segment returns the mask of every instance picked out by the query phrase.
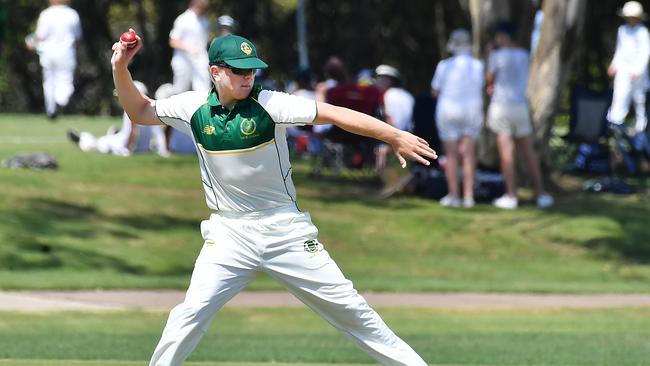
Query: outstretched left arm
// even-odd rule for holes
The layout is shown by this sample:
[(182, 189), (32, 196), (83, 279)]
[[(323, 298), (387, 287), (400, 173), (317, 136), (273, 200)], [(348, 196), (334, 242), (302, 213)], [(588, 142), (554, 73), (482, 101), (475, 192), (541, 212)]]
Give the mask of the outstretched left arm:
[(383, 141), (391, 145), (395, 154), (403, 168), (406, 167), (406, 156), (424, 165), (428, 165), (431, 163), (425, 158), (436, 159), (437, 155), (425, 140), (408, 132), (397, 129), (388, 124), (370, 116), (347, 108), (335, 106), (327, 103), (317, 102), (318, 114), (313, 124), (333, 124), (344, 130), (355, 134), (373, 138)]

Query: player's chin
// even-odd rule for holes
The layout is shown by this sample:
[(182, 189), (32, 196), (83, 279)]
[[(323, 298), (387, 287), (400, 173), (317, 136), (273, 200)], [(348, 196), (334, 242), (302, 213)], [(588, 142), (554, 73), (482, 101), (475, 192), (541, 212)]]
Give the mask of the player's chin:
[(252, 89), (253, 85), (251, 84), (244, 84), (246, 85), (242, 85), (238, 88), (237, 89), (237, 98), (240, 99), (246, 98), (250, 93)]

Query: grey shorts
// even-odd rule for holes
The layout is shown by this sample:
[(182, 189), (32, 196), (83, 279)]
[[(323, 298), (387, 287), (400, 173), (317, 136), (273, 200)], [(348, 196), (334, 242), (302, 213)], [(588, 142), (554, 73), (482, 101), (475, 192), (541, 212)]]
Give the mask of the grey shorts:
[(529, 108), (527, 103), (506, 103), (494, 102), (489, 105), (487, 116), (487, 125), (493, 132), (498, 134), (503, 133), (512, 135), (515, 137), (523, 137), (531, 135), (533, 131)]

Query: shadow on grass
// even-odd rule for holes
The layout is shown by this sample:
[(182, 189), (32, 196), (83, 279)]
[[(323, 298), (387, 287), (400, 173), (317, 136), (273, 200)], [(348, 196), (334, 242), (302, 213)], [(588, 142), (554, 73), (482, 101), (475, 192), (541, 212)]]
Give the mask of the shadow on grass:
[(645, 264), (650, 263), (650, 204), (642, 198), (633, 202), (623, 196), (590, 194), (579, 193), (572, 195), (568, 203), (555, 206), (552, 211), (571, 217), (601, 217), (616, 221), (621, 230), (614, 233), (579, 243), (589, 249), (596, 255), (601, 257), (619, 259), (632, 263), (638, 263)]
[[(132, 274), (143, 274), (147, 271), (144, 267), (131, 264), (124, 258), (103, 253), (95, 247), (100, 237), (112, 237), (115, 241), (134, 240), (140, 238), (139, 232), (154, 231), (163, 233), (168, 230), (189, 229), (198, 230), (199, 221), (167, 215), (127, 215), (113, 216), (104, 214), (93, 207), (52, 199), (33, 198), (28, 200), (22, 208), (14, 208), (10, 210), (0, 210), (0, 216), (11, 217), (11, 223), (6, 227), (3, 246), (0, 250), (0, 267), (11, 270), (37, 270), (67, 267), (81, 269), (110, 270)], [(80, 247), (79, 238), (83, 243)], [(111, 227), (116, 225), (120, 228)]]

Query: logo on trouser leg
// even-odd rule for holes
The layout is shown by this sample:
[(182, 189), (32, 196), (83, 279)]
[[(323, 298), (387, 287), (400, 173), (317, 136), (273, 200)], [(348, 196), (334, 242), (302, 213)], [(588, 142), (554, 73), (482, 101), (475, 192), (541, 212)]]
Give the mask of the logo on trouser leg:
[(323, 250), (323, 246), (315, 239), (311, 239), (304, 242), (304, 250), (309, 253), (315, 253), (319, 252)]

